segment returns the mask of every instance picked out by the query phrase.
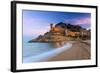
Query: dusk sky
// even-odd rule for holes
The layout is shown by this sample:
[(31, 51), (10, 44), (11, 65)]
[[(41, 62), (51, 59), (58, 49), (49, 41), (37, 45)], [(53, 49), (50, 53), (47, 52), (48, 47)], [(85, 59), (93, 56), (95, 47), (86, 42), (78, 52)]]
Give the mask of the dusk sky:
[(50, 23), (56, 24), (60, 22), (71, 23), (69, 24), (79, 25), (83, 27), (84, 28), (90, 28), (91, 24), (91, 14), (89, 13), (83, 13), (69, 12), (55, 12), (51, 11), (53, 12), (49, 11), (42, 11), (28, 10), (23, 10), (23, 35), (26, 36), (30, 36), (34, 35), (37, 36), (41, 34), (43, 35), (44, 33), (50, 30)]

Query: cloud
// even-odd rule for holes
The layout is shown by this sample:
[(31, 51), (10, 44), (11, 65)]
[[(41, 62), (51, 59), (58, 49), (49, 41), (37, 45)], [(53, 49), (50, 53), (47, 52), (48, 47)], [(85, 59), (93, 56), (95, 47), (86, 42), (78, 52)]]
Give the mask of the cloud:
[(87, 18), (79, 18), (69, 19), (65, 21), (66, 23), (77, 24), (82, 25), (80, 24), (90, 25), (91, 23), (91, 18), (85, 17)]
[(86, 24), (90, 25), (91, 23), (91, 19), (89, 18), (81, 18), (77, 20), (76, 21), (75, 23), (78, 24), (82, 25), (80, 24)]

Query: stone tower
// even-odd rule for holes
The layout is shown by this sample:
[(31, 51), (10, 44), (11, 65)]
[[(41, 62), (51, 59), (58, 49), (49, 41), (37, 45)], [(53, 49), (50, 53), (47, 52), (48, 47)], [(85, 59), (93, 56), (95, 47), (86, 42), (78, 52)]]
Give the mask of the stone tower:
[(53, 24), (50, 24), (50, 28), (52, 31), (53, 25)]

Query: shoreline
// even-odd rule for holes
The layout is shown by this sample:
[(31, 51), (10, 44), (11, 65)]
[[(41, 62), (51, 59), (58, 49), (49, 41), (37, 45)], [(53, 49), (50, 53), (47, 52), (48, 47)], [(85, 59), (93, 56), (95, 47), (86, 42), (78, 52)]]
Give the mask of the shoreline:
[[(28, 61), (33, 62), (45, 62), (60, 61), (67, 61), (71, 60), (69, 61), (74, 60), (86, 60), (91, 59), (91, 50), (90, 46), (91, 48), (90, 40), (79, 40), (81, 41), (77, 40), (78, 41), (74, 40), (76, 41), (67, 41), (68, 44), (69, 42), (72, 46), (67, 49), (68, 48), (63, 48), (63, 49), (59, 47), (62, 47), (60, 46), (64, 47), (64, 46), (58, 43), (54, 44), (56, 45), (56, 48), (58, 45), (58, 48), (55, 49), (50, 52), (50, 51), (40, 55), (28, 58), (26, 58), (28, 59), (24, 61), (27, 62), (25, 61), (30, 62)], [(65, 46), (67, 46), (66, 43)], [(62, 50), (64, 49), (64, 51)]]

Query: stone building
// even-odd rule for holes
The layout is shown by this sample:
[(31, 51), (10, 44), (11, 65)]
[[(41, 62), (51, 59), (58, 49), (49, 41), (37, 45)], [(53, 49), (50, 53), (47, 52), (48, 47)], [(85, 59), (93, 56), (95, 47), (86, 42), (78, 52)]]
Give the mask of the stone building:
[(50, 25), (50, 32), (54, 35), (60, 35), (70, 37), (82, 37), (80, 38), (84, 37), (82, 38), (86, 37), (90, 37), (91, 35), (91, 34), (90, 30), (82, 29), (84, 28), (79, 28), (81, 26), (76, 25), (74, 25), (80, 29), (77, 30), (73, 29), (68, 29), (66, 24), (61, 22), (55, 25), (51, 24)]

